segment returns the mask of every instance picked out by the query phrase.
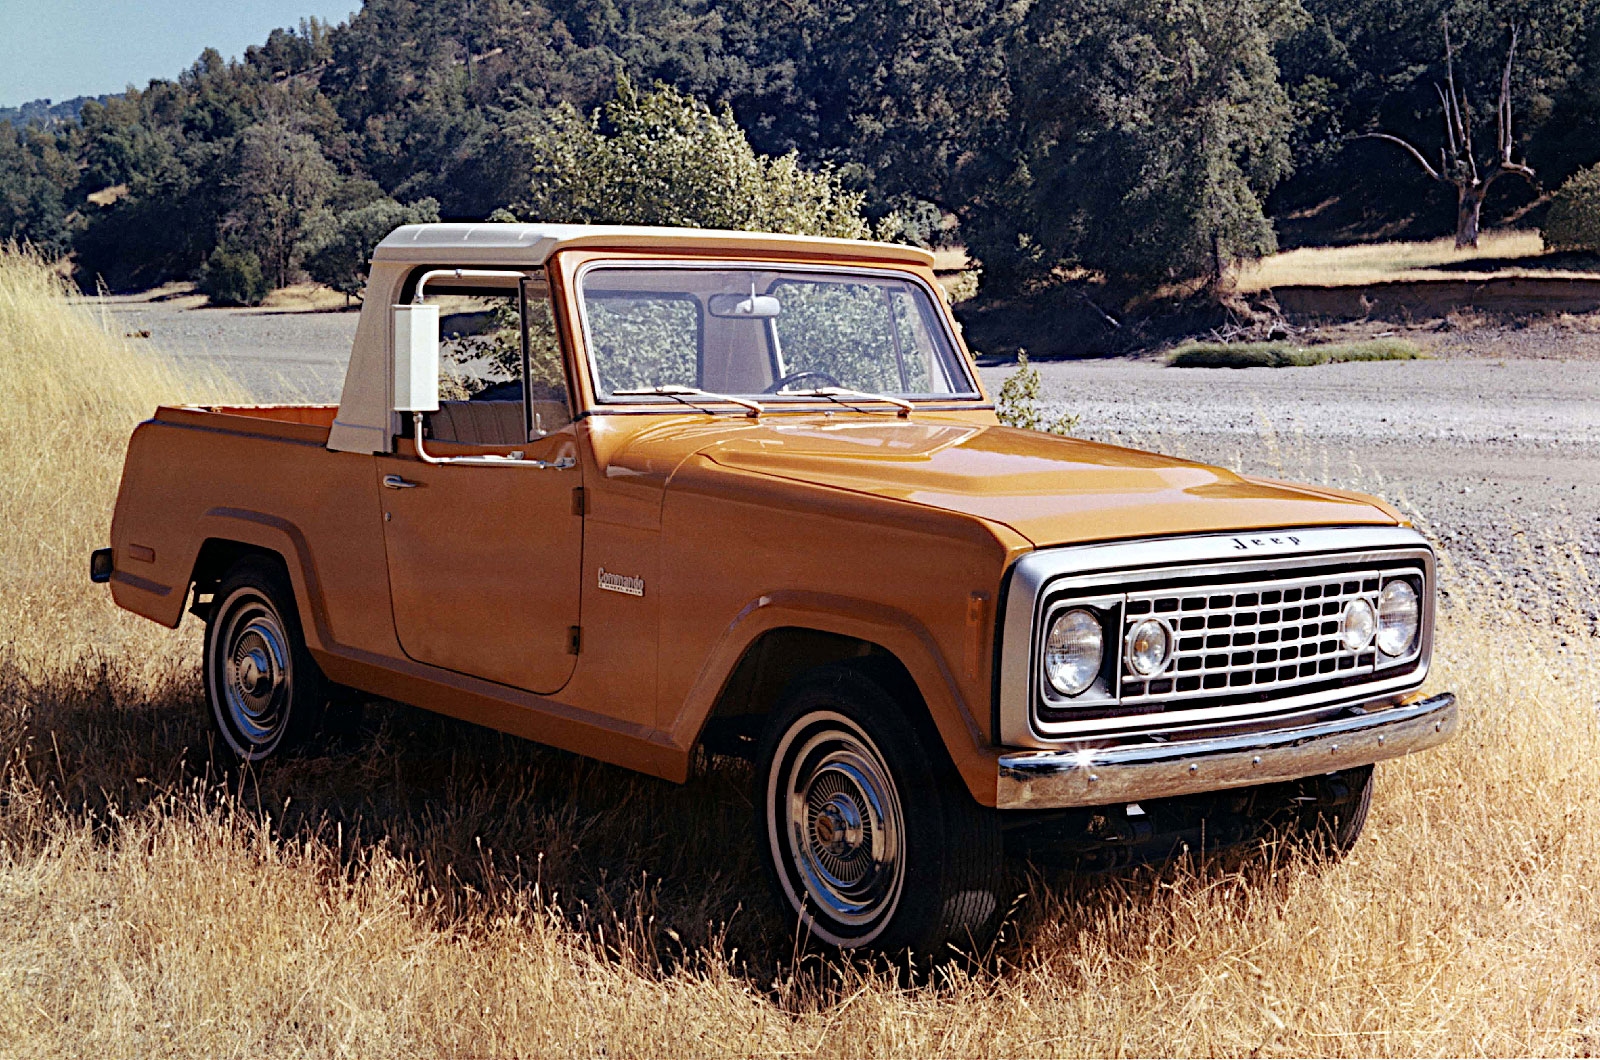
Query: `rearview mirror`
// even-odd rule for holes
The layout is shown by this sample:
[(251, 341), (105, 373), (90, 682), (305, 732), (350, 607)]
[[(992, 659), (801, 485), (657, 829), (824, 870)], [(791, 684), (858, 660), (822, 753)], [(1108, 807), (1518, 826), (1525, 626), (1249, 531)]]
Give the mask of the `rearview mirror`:
[(779, 300), (773, 296), (752, 294), (747, 295), (737, 294), (716, 294), (711, 296), (708, 302), (708, 310), (713, 317), (767, 319), (777, 318), (780, 314), (781, 308)]
[(439, 373), (440, 339), (439, 309), (437, 305), (411, 304), (392, 306), (394, 345), (394, 410), (401, 413), (434, 412), (439, 409)]

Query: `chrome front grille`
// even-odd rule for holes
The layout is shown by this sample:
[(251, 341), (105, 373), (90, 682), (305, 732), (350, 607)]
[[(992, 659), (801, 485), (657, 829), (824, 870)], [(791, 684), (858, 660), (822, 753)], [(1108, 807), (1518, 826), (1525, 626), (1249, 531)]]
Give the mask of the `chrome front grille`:
[(1343, 608), (1353, 599), (1364, 598), (1375, 609), (1384, 571), (1365, 569), (1225, 584), (1127, 593), (1123, 617), (1124, 640), (1135, 624), (1152, 617), (1165, 621), (1174, 633), (1175, 648), (1169, 668), (1154, 678), (1144, 679), (1123, 660), (1118, 700), (1126, 706), (1179, 696), (1261, 692), (1333, 678), (1374, 672), (1378, 658), (1372, 645), (1357, 653), (1345, 648), (1338, 633)]
[[(1266, 723), (1270, 719), (1410, 693), (1426, 678), (1432, 648), (1434, 576), (1433, 552), (1414, 529), (1403, 527), (1319, 527), (1247, 536), (1213, 534), (1042, 549), (1016, 562), (1003, 602), (997, 717), (1002, 740), (1008, 746), (1054, 747), (1062, 740), (1140, 738), (1198, 726)], [(1396, 576), (1414, 581), (1423, 601), (1422, 627), (1409, 654), (1393, 659), (1369, 646), (1356, 653), (1342, 648), (1342, 610), (1356, 596), (1375, 604), (1385, 583)], [(1077, 696), (1060, 694), (1046, 678), (1042, 652), (1052, 618), (1070, 608), (1088, 609), (1103, 621), (1106, 656), (1099, 680)], [(1175, 652), (1165, 671), (1143, 678), (1127, 663), (1129, 635), (1137, 622), (1158, 617), (1171, 627)]]

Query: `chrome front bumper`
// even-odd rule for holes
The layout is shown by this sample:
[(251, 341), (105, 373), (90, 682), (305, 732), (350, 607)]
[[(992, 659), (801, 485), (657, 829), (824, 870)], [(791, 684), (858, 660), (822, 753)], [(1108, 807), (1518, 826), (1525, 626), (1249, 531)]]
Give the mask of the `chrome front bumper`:
[(1456, 695), (1444, 693), (1396, 706), (1383, 706), (1300, 727), (1203, 739), (1076, 750), (1022, 751), (1000, 755), (996, 806), (1002, 809), (1053, 808), (1108, 805), (1292, 780), (1365, 765), (1435, 746), (1452, 737), (1457, 725)]

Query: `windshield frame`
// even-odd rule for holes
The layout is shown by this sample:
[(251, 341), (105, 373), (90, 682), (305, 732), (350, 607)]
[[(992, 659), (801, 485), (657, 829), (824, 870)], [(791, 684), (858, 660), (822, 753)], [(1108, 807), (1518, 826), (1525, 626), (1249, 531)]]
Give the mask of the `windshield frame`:
[[(892, 395), (925, 411), (948, 411), (992, 408), (969, 354), (954, 329), (942, 297), (923, 276), (907, 269), (812, 262), (790, 262), (748, 258), (710, 259), (629, 259), (597, 259), (582, 263), (573, 274), (572, 304), (577, 313), (590, 407), (583, 414), (636, 414), (667, 406), (681, 414), (683, 405), (670, 399), (651, 395), (606, 395), (600, 387), (584, 284), (592, 272), (603, 270), (771, 271), (891, 279), (912, 284), (928, 300), (929, 314), (957, 364), (966, 388), (965, 392), (941, 395)], [(766, 412), (815, 411), (818, 407), (836, 411), (849, 407), (823, 396), (804, 394), (761, 394), (738, 394), (761, 402)], [(863, 411), (876, 411), (882, 399), (864, 397), (858, 400)], [(729, 402), (727, 413), (746, 416), (748, 410)], [(724, 400), (708, 397), (709, 403)]]

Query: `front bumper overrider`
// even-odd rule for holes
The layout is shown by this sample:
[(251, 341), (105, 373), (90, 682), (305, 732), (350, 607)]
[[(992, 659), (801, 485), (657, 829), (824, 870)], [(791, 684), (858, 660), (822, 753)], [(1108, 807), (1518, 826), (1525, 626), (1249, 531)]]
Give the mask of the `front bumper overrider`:
[(1008, 752), (999, 757), (997, 806), (1002, 809), (1043, 809), (1110, 805), (1232, 788), (1282, 782), (1362, 766), (1432, 747), (1452, 737), (1457, 725), (1456, 695), (1443, 693), (1394, 705), (1358, 707), (1332, 719), (1289, 728), (1169, 742), (1147, 742), (1106, 747)]

